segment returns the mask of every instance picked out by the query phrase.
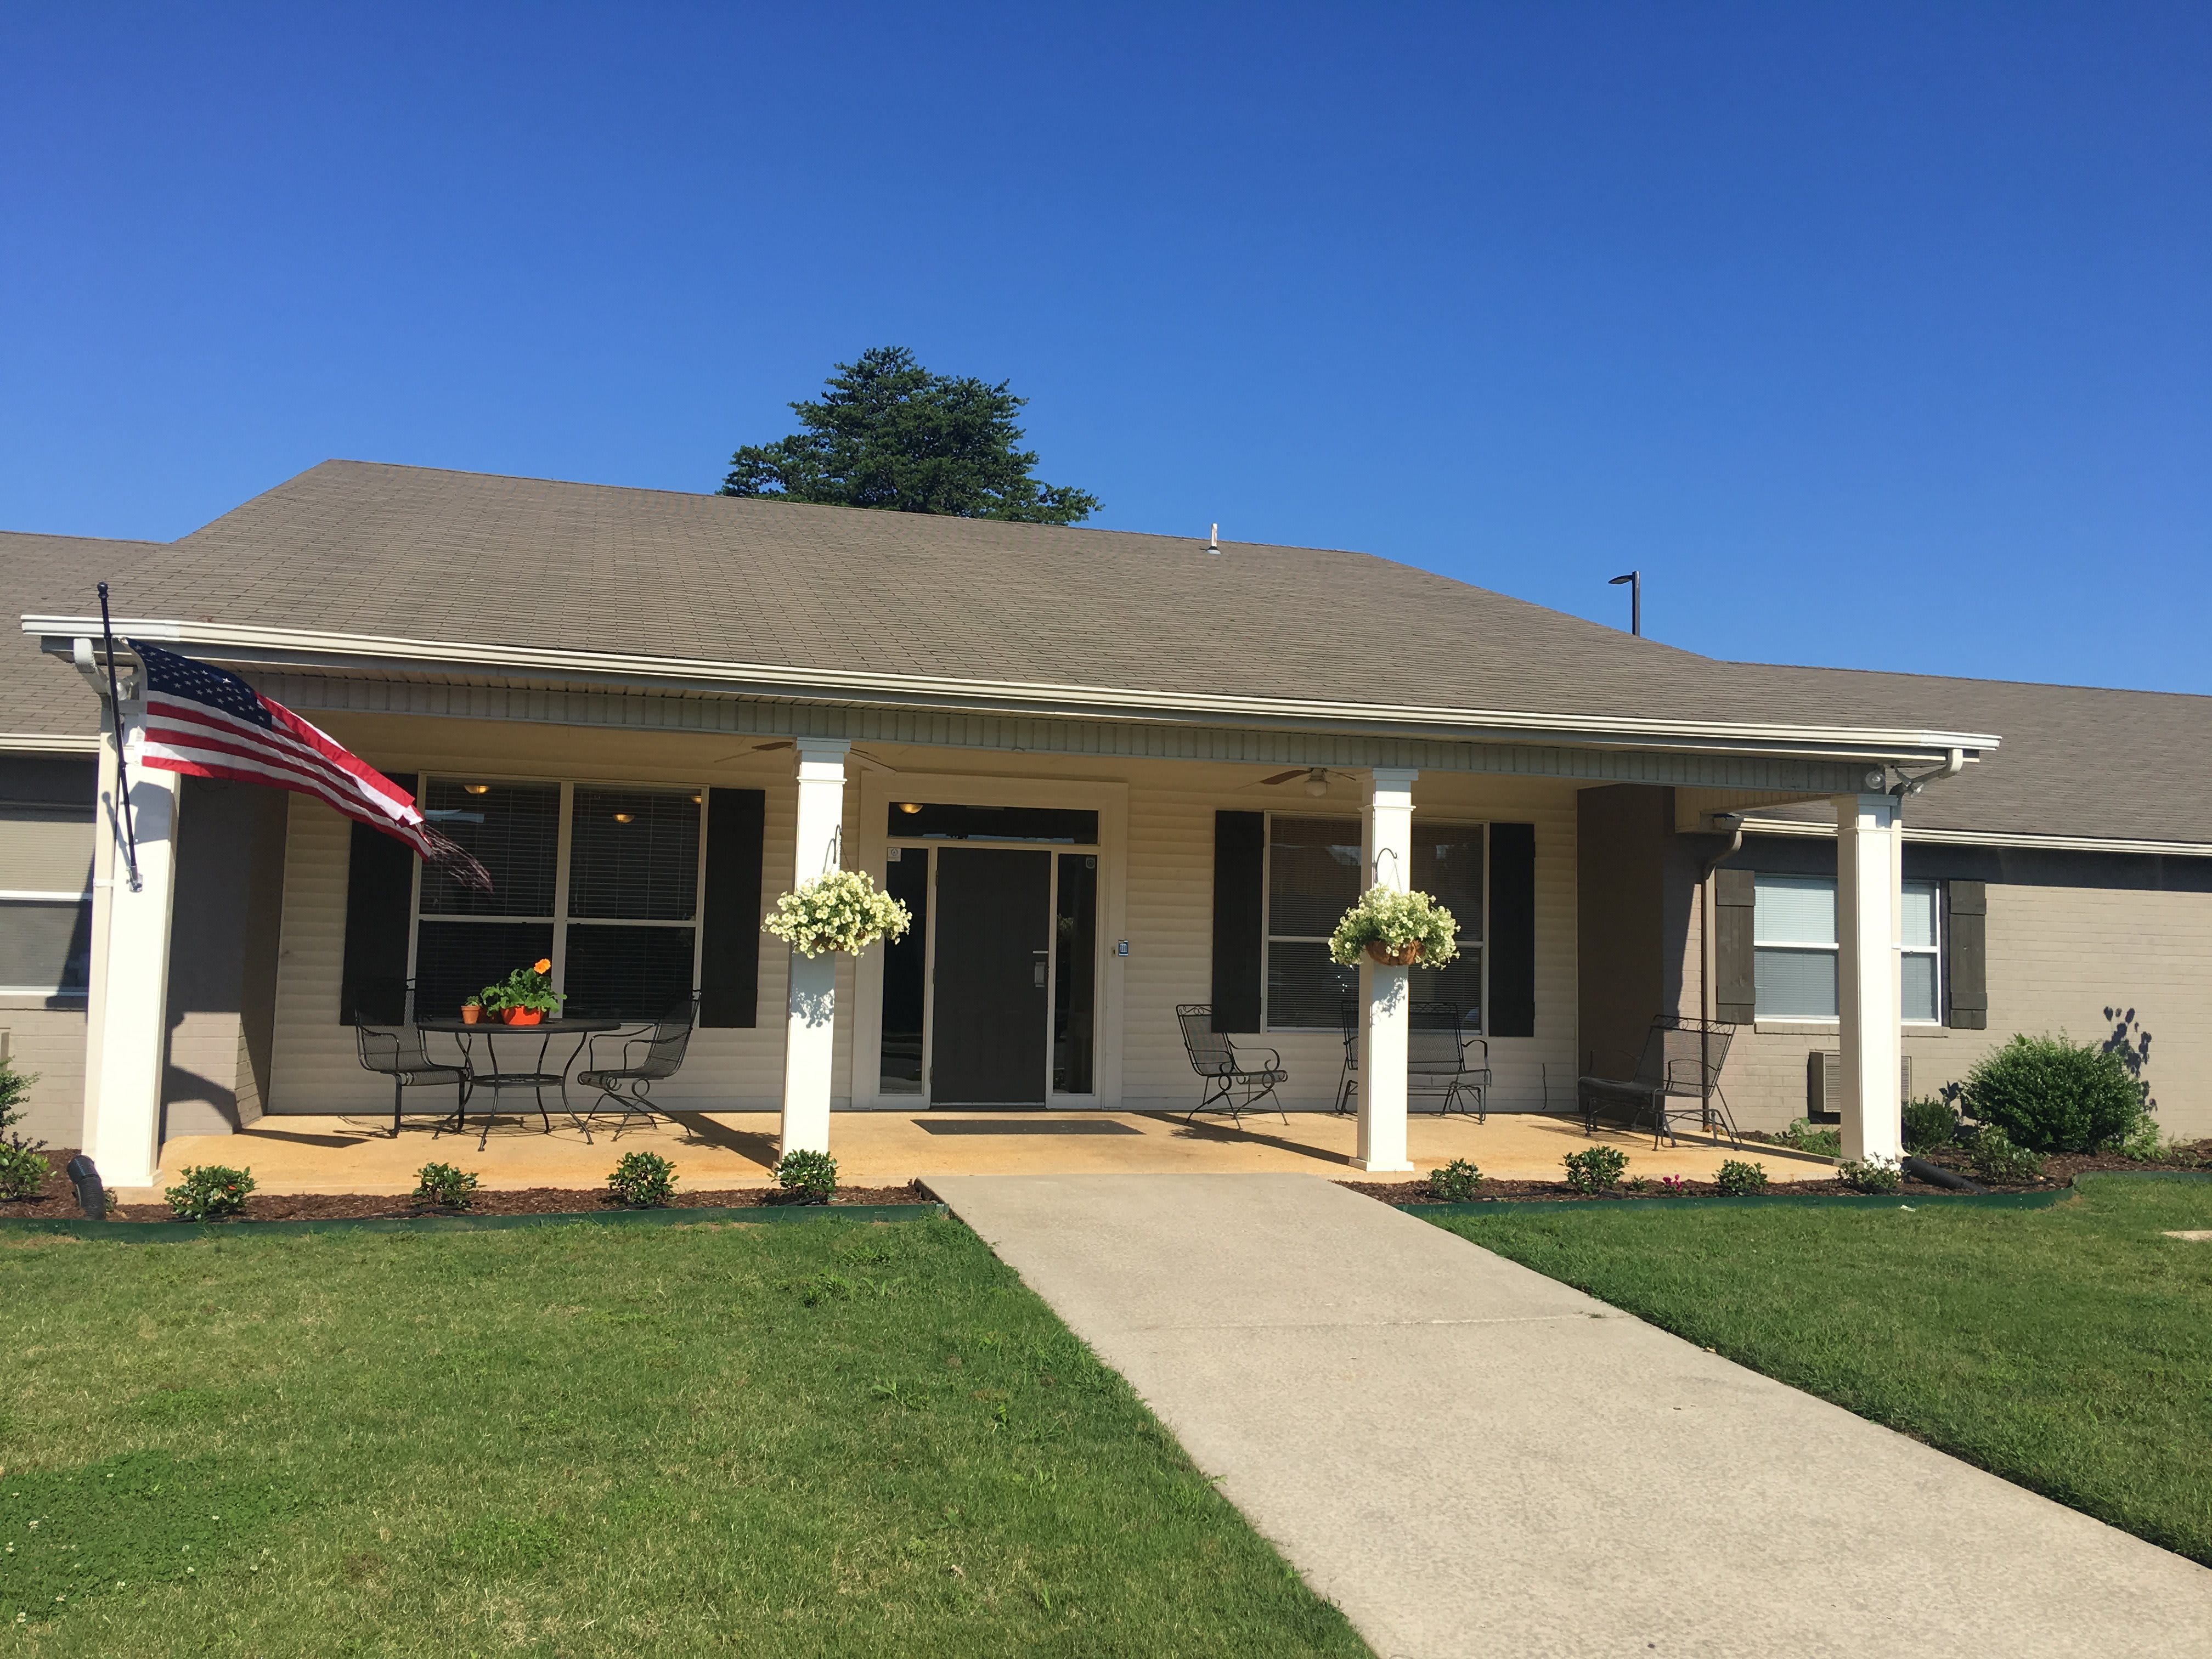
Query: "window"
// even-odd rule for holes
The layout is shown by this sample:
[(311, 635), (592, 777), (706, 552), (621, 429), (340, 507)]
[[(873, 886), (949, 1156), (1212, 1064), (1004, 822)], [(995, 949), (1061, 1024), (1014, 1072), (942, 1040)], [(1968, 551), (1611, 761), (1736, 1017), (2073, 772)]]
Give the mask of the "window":
[(666, 1012), (690, 994), (696, 983), (704, 790), (432, 778), (422, 793), (425, 817), (476, 855), (493, 875), (494, 891), (482, 894), (426, 866), (422, 872), (413, 971), (418, 1012), (444, 1013), (517, 967), (550, 957), (555, 985), (568, 995), (564, 1012), (580, 1017), (649, 1018)]
[(91, 872), (94, 832), (88, 768), (85, 805), (15, 802), (0, 805), (0, 995), (80, 998), (87, 989), (90, 952)]
[[(1838, 943), (1836, 881), (1830, 878), (1759, 874), (1755, 877), (1753, 925), (1755, 1008), (1758, 1018), (1835, 1018), (1838, 1016)], [(1900, 969), (1904, 1020), (1932, 1023), (1941, 1018), (1938, 884), (1930, 881), (1904, 882)]]
[(1904, 882), (1901, 949), (1902, 1019), (1934, 1023), (1941, 1019), (1939, 908), (1936, 882)]
[[(1265, 1027), (1271, 1030), (1340, 1030), (1345, 1009), (1357, 994), (1357, 970), (1330, 962), (1327, 943), (1339, 920), (1364, 890), (1360, 820), (1270, 814), (1268, 829), (1266, 929)], [(1460, 957), (1446, 969), (1424, 972), (1414, 984), (1417, 1000), (1452, 1002), (1468, 1028), (1480, 1028), (1485, 928), (1486, 840), (1483, 826), (1430, 823), (1415, 817), (1410, 885), (1431, 894), (1452, 911), (1459, 927)]]

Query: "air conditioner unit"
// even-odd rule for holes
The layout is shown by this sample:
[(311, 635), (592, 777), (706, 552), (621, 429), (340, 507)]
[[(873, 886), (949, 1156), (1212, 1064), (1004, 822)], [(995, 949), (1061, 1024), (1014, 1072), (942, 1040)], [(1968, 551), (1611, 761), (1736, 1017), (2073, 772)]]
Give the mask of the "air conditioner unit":
[[(1814, 1123), (1837, 1123), (1841, 1121), (1842, 1074), (1840, 1053), (1817, 1050), (1808, 1053), (1807, 1072), (1807, 1118)], [(1900, 1056), (1899, 1101), (1912, 1098), (1911, 1055)]]

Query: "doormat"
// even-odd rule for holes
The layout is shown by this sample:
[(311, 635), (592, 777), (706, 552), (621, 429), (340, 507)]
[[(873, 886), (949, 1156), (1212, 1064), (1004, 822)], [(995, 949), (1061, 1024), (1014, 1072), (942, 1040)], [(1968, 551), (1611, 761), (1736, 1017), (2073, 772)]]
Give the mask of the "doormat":
[(914, 1120), (917, 1126), (933, 1134), (1071, 1134), (1135, 1135), (1143, 1133), (1133, 1126), (1114, 1121), (1005, 1118), (963, 1119), (942, 1119), (925, 1117)]

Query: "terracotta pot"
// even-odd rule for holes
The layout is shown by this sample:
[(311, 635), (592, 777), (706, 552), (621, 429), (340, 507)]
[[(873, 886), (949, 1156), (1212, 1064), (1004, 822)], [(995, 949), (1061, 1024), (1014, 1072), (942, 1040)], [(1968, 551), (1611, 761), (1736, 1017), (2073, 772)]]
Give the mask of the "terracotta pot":
[(541, 1023), (544, 1015), (541, 1010), (514, 1008), (505, 1011), (505, 1021), (508, 1025), (523, 1026), (533, 1026)]
[(1404, 946), (1394, 951), (1379, 940), (1369, 940), (1364, 948), (1371, 960), (1380, 965), (1408, 966), (1417, 961), (1421, 953), (1421, 943), (1418, 940), (1410, 941)]
[(479, 1022), (481, 1012), (480, 1005), (471, 1003), (463, 1005), (460, 1012), (460, 1017), (465, 1024), (472, 1025)]

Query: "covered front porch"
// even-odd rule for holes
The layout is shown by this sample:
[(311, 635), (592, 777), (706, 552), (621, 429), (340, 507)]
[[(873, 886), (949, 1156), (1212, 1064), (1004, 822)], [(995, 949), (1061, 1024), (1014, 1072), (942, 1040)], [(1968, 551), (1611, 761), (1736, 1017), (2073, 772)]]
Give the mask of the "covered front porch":
[[(1601, 748), (1352, 732), (1038, 718), (374, 678), (264, 667), (256, 682), (416, 793), (434, 820), (495, 868), (490, 897), (451, 892), (390, 842), (307, 796), (133, 769), (142, 884), (119, 883), (110, 838), (100, 841), (90, 1030), (88, 1142), (113, 1187), (150, 1189), (186, 1162), (250, 1163), (266, 1189), (404, 1190), (419, 1164), (474, 1146), (434, 1128), (450, 1097), (418, 1090), (391, 1138), (392, 1080), (362, 1066), (359, 1026), (451, 1017), (474, 987), (540, 957), (575, 1011), (633, 1026), (688, 1000), (696, 1012), (683, 1066), (651, 1093), (676, 1119), (625, 1134), (623, 1146), (666, 1145), (693, 1183), (755, 1181), (786, 1150), (830, 1150), (857, 1185), (1012, 1167), (1029, 1170), (1284, 1169), (1395, 1179), (1464, 1158), (1501, 1178), (1549, 1179), (1578, 1144), (1575, 1080), (1594, 1063), (1590, 987), (1613, 975), (1617, 918), (1661, 900), (1644, 872), (1594, 866), (1583, 828), (1588, 791), (1623, 786), (1672, 792), (1692, 862), (1726, 843), (1714, 817), (1735, 803), (1834, 798), (1848, 881), (1843, 996), (1847, 1153), (1895, 1153), (1897, 799), (1863, 760), (1691, 744)], [(759, 927), (775, 894), (834, 867), (866, 871), (915, 910), (908, 939), (850, 957), (799, 957)], [(1437, 892), (1458, 917), (1460, 961), (1443, 971), (1328, 963), (1326, 936), (1342, 908), (1370, 884)], [(1289, 1121), (1176, 1121), (1206, 1092), (1176, 1012), (1197, 1005), (1239, 1048), (1272, 1055)], [(480, 1167), (493, 1184), (599, 1183), (612, 1159), (555, 1112), (550, 1135), (535, 1117), (503, 1119)], [(1424, 1012), (1457, 1029), (1483, 1073), (1487, 1125), (1432, 1117), (1407, 1073), (1408, 1034)], [(1715, 986), (1678, 954), (1672, 974), (1633, 994), (1636, 1018), (1714, 1013)], [(1692, 1141), (1635, 1155), (1637, 1173), (1707, 1179), (1723, 1150)]]

